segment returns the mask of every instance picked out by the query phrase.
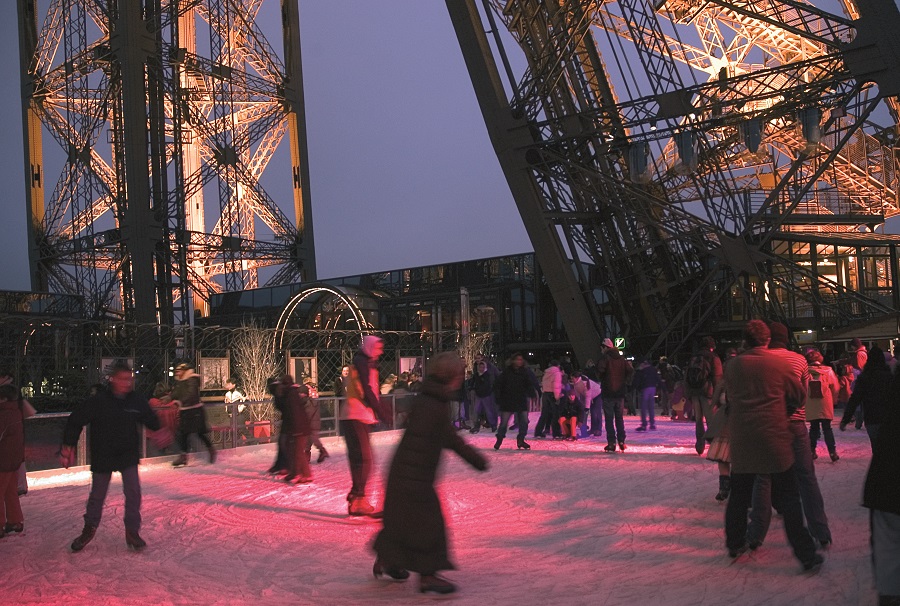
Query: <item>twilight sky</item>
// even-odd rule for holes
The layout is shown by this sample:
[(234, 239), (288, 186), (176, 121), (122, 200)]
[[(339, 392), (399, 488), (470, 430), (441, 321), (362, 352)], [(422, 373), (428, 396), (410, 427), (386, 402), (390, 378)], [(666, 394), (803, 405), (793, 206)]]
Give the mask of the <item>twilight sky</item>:
[[(436, 1), (300, 0), (301, 31), (313, 208), (318, 274), (323, 278), (523, 252), (532, 250), (492, 149), (444, 3)], [(0, 290), (30, 290), (27, 272), (22, 136), (16, 2), (0, 1), (0, 80), (5, 84), (0, 90), (0, 181), (4, 186), (0, 200), (5, 228), (0, 244)], [(292, 207), (288, 167), (279, 175), (274, 160), (263, 179), (268, 192), (288, 210)], [(265, 0), (261, 27), (275, 48), (281, 48), (277, 0)], [(49, 192), (59, 174), (47, 172)], [(39, 11), (45, 11), (49, 0), (38, 0)], [(57, 143), (44, 138), (45, 152)], [(287, 154), (286, 140), (278, 151)]]

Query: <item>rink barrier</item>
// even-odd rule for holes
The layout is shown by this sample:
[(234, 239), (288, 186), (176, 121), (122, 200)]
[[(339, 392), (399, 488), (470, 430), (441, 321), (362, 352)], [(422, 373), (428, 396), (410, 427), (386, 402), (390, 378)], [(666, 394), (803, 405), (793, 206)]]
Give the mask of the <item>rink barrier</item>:
[[(204, 403), (211, 437), (217, 448), (230, 449), (263, 444), (276, 441), (281, 423), (280, 414), (273, 410), (266, 418), (253, 420), (238, 410), (240, 404), (251, 407), (271, 408), (271, 401), (235, 403)], [(63, 431), (69, 412), (55, 413), (40, 413), (26, 420), (25, 426), (26, 440), (26, 467), (32, 471), (56, 469), (61, 468), (56, 456), (62, 440)], [(319, 403), (321, 423), (320, 437), (341, 436), (338, 416), (341, 403), (345, 398), (323, 396), (315, 399)], [(383, 402), (390, 405), (392, 420), (391, 428), (379, 423), (373, 431), (381, 431), (400, 427), (404, 422), (413, 394), (403, 395), (388, 394), (381, 396)], [(178, 451), (177, 443), (164, 450), (156, 449), (149, 440), (147, 429), (142, 427), (142, 445), (141, 458), (172, 455)], [(89, 465), (89, 441), (90, 427), (81, 433), (77, 446), (75, 466)], [(160, 417), (166, 413), (157, 409)]]

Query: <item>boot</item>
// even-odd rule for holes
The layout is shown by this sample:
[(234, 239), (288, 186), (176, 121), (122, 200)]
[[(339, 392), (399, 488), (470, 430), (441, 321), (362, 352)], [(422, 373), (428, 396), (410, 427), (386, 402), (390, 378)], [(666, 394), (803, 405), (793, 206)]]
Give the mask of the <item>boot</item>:
[(815, 460), (819, 457), (818, 456), (815, 448), (814, 447), (811, 451), (812, 459)]
[(608, 444), (604, 449), (605, 452), (615, 452), (616, 448), (615, 444)]
[(829, 454), (831, 461), (834, 462), (838, 461), (840, 458), (836, 451), (830, 451)]
[(177, 457), (172, 463), (172, 467), (181, 467), (186, 466), (188, 461), (186, 455), (182, 454)]
[(96, 528), (97, 527), (85, 524), (81, 534), (71, 543), (71, 551), (76, 552), (80, 551), (95, 537)]
[(420, 593), (443, 595), (454, 593), (456, 589), (455, 585), (442, 578), (432, 574), (422, 574), (420, 581)]
[(217, 458), (217, 454), (216, 450), (213, 445), (208, 447), (209, 459), (210, 463), (213, 464), (215, 463)]
[(530, 449), (530, 445), (522, 439), (517, 439), (517, 449), (523, 449), (528, 450)]
[(7, 534), (18, 533), (22, 533), (24, 529), (24, 523), (6, 523), (3, 528), (3, 532)]
[(719, 490), (715, 498), (718, 501), (723, 501), (728, 499), (730, 492), (730, 476), (720, 475), (719, 478)]
[(351, 500), (348, 506), (348, 514), (352, 516), (366, 516), (375, 518), (379, 518), (383, 517), (383, 512), (377, 509), (367, 501), (365, 497), (356, 497)]
[(317, 460), (317, 463), (321, 463), (330, 456), (328, 452), (323, 448), (319, 452)]
[(499, 450), (501, 445), (503, 441), (503, 438), (498, 437), (495, 442), (494, 447), (495, 450)]
[(407, 570), (399, 568), (386, 567), (377, 559), (373, 566), (373, 575), (376, 579), (394, 582), (399, 582), (406, 581), (410, 575)]
[(131, 549), (135, 551), (139, 551), (145, 548), (147, 544), (140, 536), (138, 532), (129, 530), (126, 529), (125, 539), (127, 546)]

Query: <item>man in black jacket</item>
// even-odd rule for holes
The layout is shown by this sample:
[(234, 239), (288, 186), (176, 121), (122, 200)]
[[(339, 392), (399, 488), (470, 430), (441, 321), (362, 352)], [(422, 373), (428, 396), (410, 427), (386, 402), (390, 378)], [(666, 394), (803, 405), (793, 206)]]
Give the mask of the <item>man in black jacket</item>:
[[(90, 424), (90, 445), (92, 484), (84, 518), (85, 524), (82, 534), (71, 543), (72, 551), (80, 551), (91, 541), (100, 522), (104, 503), (113, 471), (121, 472), (125, 504), (126, 545), (138, 551), (147, 545), (139, 534), (141, 523), (141, 492), (137, 466), (139, 461), (141, 433), (139, 424), (153, 430), (161, 430), (161, 424), (145, 397), (133, 391), (134, 383), (132, 369), (123, 363), (115, 363), (110, 374), (110, 389), (101, 391), (89, 399), (69, 416), (64, 432), (63, 445), (60, 450), (60, 461), (66, 469), (74, 462), (75, 448), (83, 427)], [(156, 438), (159, 447), (172, 442), (171, 434), (165, 433)]]

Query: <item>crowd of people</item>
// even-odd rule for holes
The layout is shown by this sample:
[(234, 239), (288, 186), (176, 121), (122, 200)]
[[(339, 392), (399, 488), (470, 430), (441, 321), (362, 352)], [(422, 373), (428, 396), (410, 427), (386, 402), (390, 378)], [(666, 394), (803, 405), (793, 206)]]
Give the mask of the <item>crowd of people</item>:
[[(900, 379), (895, 358), (855, 340), (842, 358), (827, 361), (816, 346), (792, 352), (790, 331), (782, 323), (753, 320), (744, 329), (740, 348), (729, 348), (722, 359), (712, 337), (705, 337), (681, 369), (666, 359), (629, 358), (605, 338), (601, 357), (577, 370), (568, 357), (552, 360), (544, 370), (530, 368), (521, 352), (510, 356), (501, 370), (481, 354), (468, 372), (458, 355), (444, 352), (428, 362), (421, 380), (417, 371), (379, 380), (378, 364), (385, 347), (380, 337), (366, 336), (359, 351), (335, 383), (335, 394), (341, 398), (340, 428), (347, 447), (350, 487), (347, 497), (348, 515), (381, 518), (384, 527), (373, 544), (375, 578), (401, 582), (417, 571), (423, 593), (448, 594), (456, 587), (436, 573), (452, 568), (440, 500), (434, 490), (435, 474), (443, 449), (452, 449), (478, 470), (486, 470), (489, 462), (459, 436), (462, 431), (495, 433), (494, 449), (499, 451), (510, 429), (516, 431), (516, 449), (528, 450), (529, 411), (540, 412), (532, 437), (572, 440), (607, 437), (604, 452), (626, 451), (625, 413), (641, 416), (635, 432), (653, 432), (657, 426), (657, 413), (695, 423), (695, 452), (718, 464), (719, 484), (716, 500), (727, 502), (724, 520), (726, 550), (733, 559), (764, 544), (774, 508), (782, 515), (787, 538), (804, 571), (815, 571), (824, 563), (820, 552), (834, 543), (814, 467), (821, 436), (832, 464), (840, 460), (832, 424), (836, 408), (844, 407), (838, 428), (865, 427), (874, 455), (865, 486), (864, 505), (870, 509), (875, 578), (882, 604), (900, 604), (900, 512), (898, 442), (900, 435)], [(199, 394), (200, 380), (188, 363), (175, 368), (175, 387), (154, 392), (154, 405), (134, 390), (133, 372), (126, 364), (111, 367), (108, 387), (100, 388), (67, 419), (59, 455), (65, 468), (73, 464), (81, 430), (89, 424), (92, 481), (81, 534), (71, 543), (71, 551), (81, 551), (97, 533), (112, 472), (122, 474), (126, 544), (137, 551), (147, 545), (139, 534), (141, 493), (137, 468), (142, 424), (159, 448), (173, 443), (173, 428), (161, 422), (155, 410), (176, 407), (179, 454), (173, 465), (186, 465), (189, 437), (195, 433), (208, 450), (210, 464), (217, 460)], [(270, 386), (282, 423), (276, 460), (268, 471), (296, 484), (312, 483), (311, 448), (317, 446), (320, 464), (328, 455), (318, 436), (320, 421), (315, 391), (285, 374)], [(23, 419), (28, 413), (16, 388), (0, 379), (0, 490), (3, 500), (1, 535), (23, 531), (24, 521), (13, 479), (24, 458)], [(367, 487), (373, 464), (370, 436), (374, 424), (394, 421), (380, 394), (416, 394), (404, 423), (405, 431), (390, 467), (383, 510), (368, 498)], [(230, 379), (227, 398), (238, 403), (244, 398)]]

